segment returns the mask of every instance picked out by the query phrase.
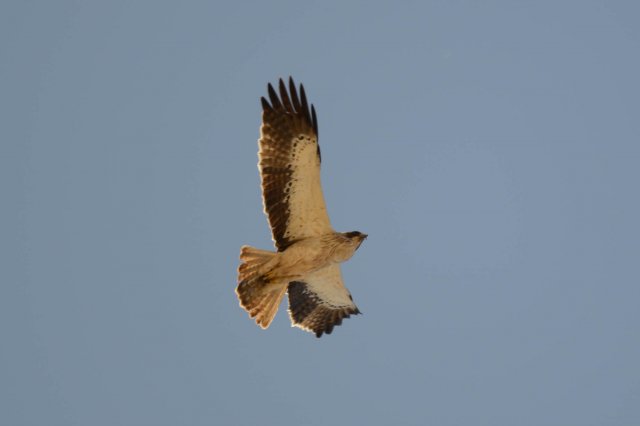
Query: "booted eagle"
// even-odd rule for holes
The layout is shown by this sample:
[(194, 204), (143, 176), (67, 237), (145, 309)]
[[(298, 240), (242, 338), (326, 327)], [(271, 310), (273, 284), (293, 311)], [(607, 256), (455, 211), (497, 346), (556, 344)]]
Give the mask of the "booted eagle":
[(270, 83), (268, 87), (269, 100), (261, 98), (263, 113), (258, 155), (264, 210), (268, 218), (277, 251), (273, 252), (246, 246), (241, 247), (237, 292), (241, 307), (265, 330), (273, 320), (284, 294), (288, 294), (291, 323), (320, 337), (324, 333), (330, 334), (335, 326), (340, 325), (343, 319), (360, 313), (342, 279), (340, 263), (349, 260), (367, 236), (357, 231), (342, 233), (333, 230), (327, 213), (320, 180), (320, 154), (316, 113), (313, 105), (309, 108), (304, 88), (300, 84), (299, 93), (290, 77), (288, 90), (283, 80), (279, 80), (279, 95)]

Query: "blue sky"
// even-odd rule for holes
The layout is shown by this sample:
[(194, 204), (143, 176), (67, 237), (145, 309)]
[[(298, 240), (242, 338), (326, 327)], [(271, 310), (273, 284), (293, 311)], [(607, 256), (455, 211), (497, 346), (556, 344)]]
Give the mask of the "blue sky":
[[(640, 31), (636, 1), (582, 1), (549, 2), (440, 1), (424, 2), (3, 2), (0, 8), (0, 183), (2, 194), (0, 253), (0, 423), (10, 425), (321, 425), (325, 424), (412, 425), (631, 425), (640, 423), (639, 252)], [(262, 208), (256, 162), (260, 104), (267, 82), (291, 75), (304, 84), (319, 116), (324, 192), (335, 228), (368, 232), (369, 238), (343, 270), (345, 281), (362, 312), (321, 339), (290, 327), (284, 304), (269, 330), (260, 330), (238, 306), (234, 291), (240, 245), (273, 246)]]

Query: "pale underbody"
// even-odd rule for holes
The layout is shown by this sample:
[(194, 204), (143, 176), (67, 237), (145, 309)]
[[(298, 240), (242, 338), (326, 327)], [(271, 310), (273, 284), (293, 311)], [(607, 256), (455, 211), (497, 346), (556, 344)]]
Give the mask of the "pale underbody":
[(317, 237), (311, 237), (295, 242), (284, 251), (276, 253), (272, 258), (258, 269), (258, 273), (269, 283), (278, 283), (294, 281), (302, 278), (307, 274), (318, 270), (333, 264), (341, 263), (351, 258), (360, 244), (352, 241), (337, 233), (332, 233)]

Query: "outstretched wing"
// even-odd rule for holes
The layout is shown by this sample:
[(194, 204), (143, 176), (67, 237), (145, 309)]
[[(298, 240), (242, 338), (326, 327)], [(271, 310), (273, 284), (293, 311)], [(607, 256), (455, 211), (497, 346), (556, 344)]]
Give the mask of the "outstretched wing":
[(314, 107), (309, 108), (303, 86), (300, 84), (300, 98), (293, 81), (290, 77), (288, 93), (284, 81), (279, 81), (279, 96), (271, 85), (268, 85), (269, 101), (262, 97), (263, 116), (259, 144), (259, 167), (261, 178), (264, 209), (267, 215), (276, 247), (279, 251), (283, 251), (295, 241), (303, 238), (321, 235), (332, 231), (326, 208), (320, 180), (320, 152), (318, 144), (317, 120)]
[(350, 294), (343, 283), (340, 266), (336, 264), (321, 269), (305, 276), (304, 281), (295, 281), (288, 284), (289, 313), (293, 325), (314, 333), (319, 337), (324, 333), (330, 334), (335, 326), (340, 325), (344, 318), (348, 318), (353, 314), (359, 314), (360, 312), (354, 303)]

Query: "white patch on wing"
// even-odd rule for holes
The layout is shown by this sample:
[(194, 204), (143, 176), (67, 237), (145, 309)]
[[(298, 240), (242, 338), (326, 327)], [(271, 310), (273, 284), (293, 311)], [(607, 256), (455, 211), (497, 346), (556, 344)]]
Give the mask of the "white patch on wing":
[(309, 290), (317, 295), (320, 302), (324, 305), (331, 308), (357, 308), (352, 300), (349, 292), (344, 285), (340, 267), (337, 263), (310, 273), (305, 276), (303, 281), (306, 283)]

